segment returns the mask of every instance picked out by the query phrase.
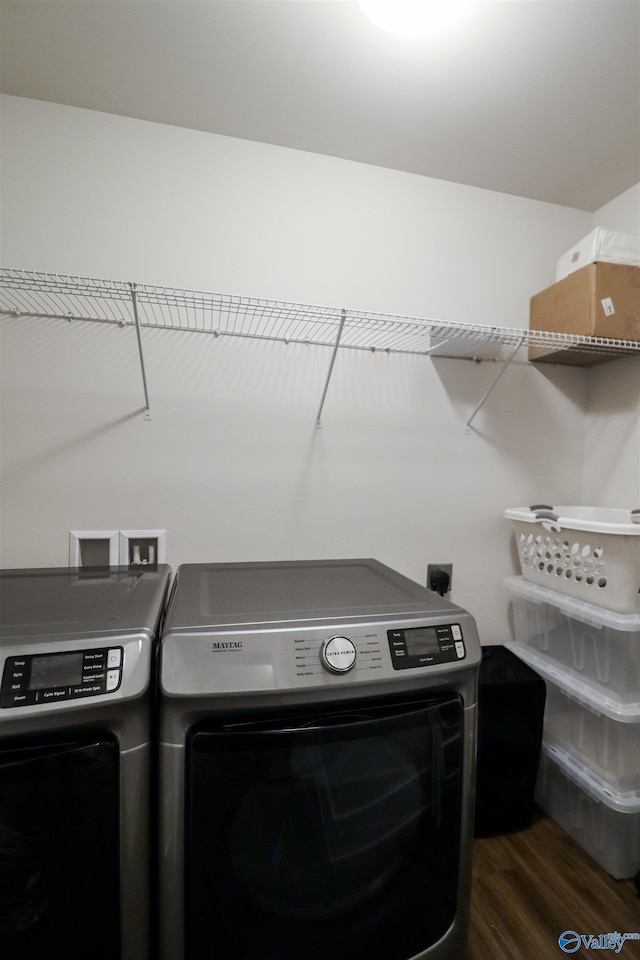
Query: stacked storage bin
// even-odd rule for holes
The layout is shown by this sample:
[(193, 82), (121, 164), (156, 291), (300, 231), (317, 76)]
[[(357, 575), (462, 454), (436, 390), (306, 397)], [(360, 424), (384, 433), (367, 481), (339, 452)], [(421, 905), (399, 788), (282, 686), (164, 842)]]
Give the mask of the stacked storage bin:
[(542, 755), (535, 800), (596, 860), (615, 878), (630, 878), (640, 872), (640, 513), (633, 511), (570, 507), (511, 508), (504, 514), (513, 522), (522, 575), (504, 581), (513, 602), (515, 642), (508, 646), (545, 679), (547, 688)]

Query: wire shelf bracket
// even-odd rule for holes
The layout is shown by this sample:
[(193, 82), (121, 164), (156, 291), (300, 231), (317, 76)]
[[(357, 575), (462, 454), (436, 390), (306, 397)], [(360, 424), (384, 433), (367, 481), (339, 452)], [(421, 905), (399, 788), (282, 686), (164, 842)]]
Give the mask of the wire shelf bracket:
[(516, 344), (511, 354), (505, 361), (502, 367), (492, 383), (479, 401), (470, 417), (467, 421), (466, 427), (468, 433), (471, 429), (471, 425), (477, 414), (494, 389), (501, 378), (513, 361), (524, 341), (524, 335)]
[(145, 409), (142, 417), (147, 421), (152, 419), (147, 382), (140, 326), (137, 302), (136, 283), (130, 283), (131, 291), (132, 307), (135, 325), (141, 373), (145, 402)]
[(343, 331), (346, 318), (346, 310), (343, 309), (342, 312), (328, 370), (323, 392), (316, 419), (316, 427), (321, 428), (321, 417), (328, 389), (332, 374), (335, 361)]

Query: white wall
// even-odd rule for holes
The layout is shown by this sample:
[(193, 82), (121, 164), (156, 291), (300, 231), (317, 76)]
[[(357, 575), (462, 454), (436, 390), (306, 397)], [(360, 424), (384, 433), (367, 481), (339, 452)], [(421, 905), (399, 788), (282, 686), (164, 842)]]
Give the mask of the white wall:
[(640, 234), (640, 182), (609, 203), (602, 207), (593, 214), (593, 227), (601, 227), (633, 234)]
[(1, 109), (4, 134), (2, 228), (3, 259), (19, 266), (85, 275), (112, 276), (146, 282), (382, 311), (515, 326), (527, 326), (529, 293), (554, 280), (556, 256), (591, 222), (588, 214), (491, 192), (298, 151), (6, 96)]
[[(167, 528), (168, 560), (173, 566), (189, 561), (373, 555), (423, 583), (428, 562), (454, 562), (453, 598), (476, 616), (484, 642), (503, 642), (511, 635), (502, 577), (516, 571), (509, 526), (502, 517), (503, 507), (541, 500), (583, 503), (583, 464), (590, 373), (579, 368), (511, 366), (467, 432), (465, 421), (497, 373), (496, 365), (343, 351), (339, 354), (319, 431), (313, 426), (329, 360), (328, 350), (145, 330), (144, 343), (154, 420), (141, 419), (142, 393), (133, 331), (90, 324), (9, 319), (2, 322), (2, 566), (65, 565), (70, 529)], [(554, 281), (556, 258), (591, 228), (592, 214), (351, 162), (7, 96), (2, 99), (1, 249), (2, 265), (449, 319), (526, 328), (530, 295)]]
[[(584, 502), (604, 506), (636, 508), (640, 501), (640, 356), (600, 365), (593, 370), (588, 382), (588, 413), (585, 439), (584, 482)], [(640, 183), (594, 213), (593, 225), (640, 235)]]

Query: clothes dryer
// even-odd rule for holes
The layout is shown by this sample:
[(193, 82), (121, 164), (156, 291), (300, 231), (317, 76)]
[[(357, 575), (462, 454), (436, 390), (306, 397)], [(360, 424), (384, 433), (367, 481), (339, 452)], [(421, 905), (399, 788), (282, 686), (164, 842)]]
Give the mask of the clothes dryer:
[(169, 567), (149, 568), (5, 570), (0, 572), (0, 952), (3, 960), (34, 960), (38, 957), (58, 957), (71, 960), (144, 960), (149, 956), (149, 881), (150, 732), (154, 649), (169, 583)]
[(164, 960), (352, 960), (356, 955), (372, 960), (462, 960), (465, 954), (469, 910), (478, 670), (482, 654), (472, 615), (372, 559), (279, 563), (186, 565), (179, 568), (161, 642), (160, 683), (160, 744), (161, 846), (160, 957)]

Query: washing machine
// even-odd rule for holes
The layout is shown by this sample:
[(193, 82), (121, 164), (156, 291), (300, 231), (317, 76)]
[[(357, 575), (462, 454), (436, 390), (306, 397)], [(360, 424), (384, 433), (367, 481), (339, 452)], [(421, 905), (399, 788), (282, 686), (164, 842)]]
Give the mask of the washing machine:
[(467, 612), (373, 559), (181, 565), (177, 575), (161, 639), (159, 676), (160, 858), (160, 960), (352, 960), (356, 955), (372, 960), (461, 960), (465, 956), (469, 909), (478, 679), (481, 650), (474, 618)]
[(152, 682), (154, 651), (169, 584), (169, 567), (144, 568), (0, 570), (0, 954), (4, 960), (33, 960), (37, 957), (62, 957), (67, 960), (143, 960), (149, 955), (149, 856), (152, 849), (149, 834)]

